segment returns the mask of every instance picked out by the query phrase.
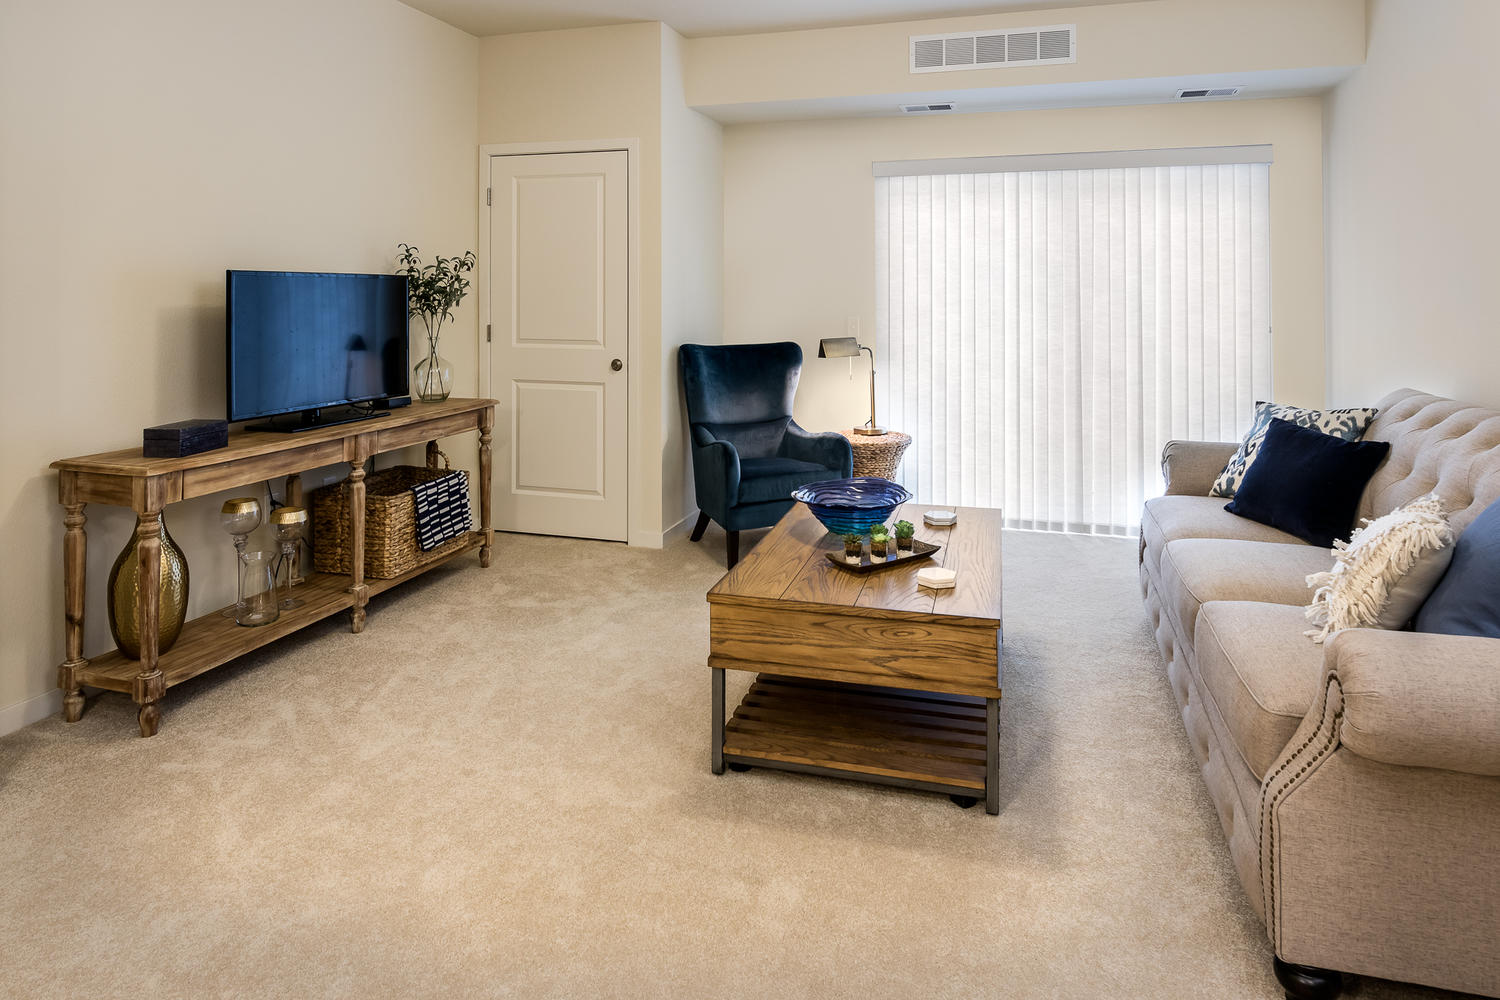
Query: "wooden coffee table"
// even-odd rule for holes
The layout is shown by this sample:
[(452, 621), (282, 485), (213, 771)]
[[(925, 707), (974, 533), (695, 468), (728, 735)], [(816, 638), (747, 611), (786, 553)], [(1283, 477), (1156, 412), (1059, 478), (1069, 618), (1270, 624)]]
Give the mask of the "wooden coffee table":
[[(712, 772), (755, 766), (869, 781), (949, 794), (965, 807), (983, 797), (989, 814), (998, 814), (997, 755), (1001, 635), (1001, 513), (997, 510), (959, 507), (957, 524), (943, 529), (925, 525), (920, 514), (931, 507), (908, 503), (891, 518), (913, 521), (919, 538), (943, 546), (933, 557), (861, 575), (832, 566), (825, 553), (842, 551), (842, 539), (828, 533), (802, 504), (795, 506), (749, 554), (708, 592), (712, 683)], [(753, 685), (726, 723), (724, 670), (757, 672)], [(958, 571), (955, 589), (936, 591), (916, 585), (918, 568), (937, 564)]]

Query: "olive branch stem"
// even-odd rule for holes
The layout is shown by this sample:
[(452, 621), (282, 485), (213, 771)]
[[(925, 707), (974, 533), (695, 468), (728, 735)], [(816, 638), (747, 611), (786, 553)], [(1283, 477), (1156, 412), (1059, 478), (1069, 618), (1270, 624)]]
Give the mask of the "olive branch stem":
[(408, 277), (408, 316), (422, 318), (431, 357), (437, 355), (442, 326), (445, 321), (453, 319), (453, 311), (467, 295), (471, 283), (465, 276), (473, 271), (478, 260), (473, 250), (447, 258), (436, 256), (431, 264), (424, 264), (417, 246), (400, 243), (397, 273)]

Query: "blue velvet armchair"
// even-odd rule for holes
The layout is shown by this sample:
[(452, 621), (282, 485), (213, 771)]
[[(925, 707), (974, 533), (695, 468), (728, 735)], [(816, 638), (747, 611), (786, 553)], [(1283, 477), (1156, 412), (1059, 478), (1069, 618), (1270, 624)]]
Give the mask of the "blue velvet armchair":
[(727, 532), (727, 563), (731, 569), (738, 560), (739, 531), (770, 526), (791, 508), (790, 491), (810, 483), (852, 476), (853, 461), (850, 443), (840, 433), (809, 433), (792, 421), (792, 406), (803, 358), (801, 347), (793, 342), (728, 346), (684, 345), (679, 348), (679, 365), (689, 418), (696, 498), (701, 511), (691, 539), (698, 542), (712, 519)]

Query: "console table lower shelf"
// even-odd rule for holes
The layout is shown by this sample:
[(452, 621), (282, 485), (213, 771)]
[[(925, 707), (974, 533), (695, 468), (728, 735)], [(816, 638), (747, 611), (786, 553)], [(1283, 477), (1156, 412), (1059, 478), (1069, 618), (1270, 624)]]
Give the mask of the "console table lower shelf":
[[(239, 626), (232, 617), (216, 611), (185, 623), (180, 637), (170, 650), (159, 655), (158, 668), (168, 689), (327, 617), (354, 608), (358, 602), (350, 589), (351, 577), (341, 574), (313, 573), (292, 589), (292, 596), (304, 602), (298, 608), (282, 609), (274, 623), (256, 627)], [(75, 672), (79, 684), (130, 695), (140, 671), (140, 662), (115, 650), (91, 659)], [(480, 547), (485, 536), (476, 530), (460, 545), (444, 555), (394, 578), (365, 580), (366, 596), (377, 595)]]

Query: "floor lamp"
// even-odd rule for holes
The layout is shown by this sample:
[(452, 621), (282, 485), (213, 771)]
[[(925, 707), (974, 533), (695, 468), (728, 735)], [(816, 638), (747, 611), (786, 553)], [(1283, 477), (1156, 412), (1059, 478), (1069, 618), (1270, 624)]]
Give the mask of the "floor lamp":
[(870, 376), (870, 405), (871, 415), (867, 426), (853, 428), (854, 433), (864, 435), (883, 435), (886, 431), (876, 423), (875, 376), (875, 360), (873, 350), (866, 346), (860, 345), (854, 337), (820, 339), (818, 358), (854, 358), (862, 351), (869, 352), (871, 360)]

